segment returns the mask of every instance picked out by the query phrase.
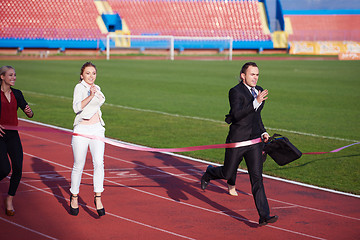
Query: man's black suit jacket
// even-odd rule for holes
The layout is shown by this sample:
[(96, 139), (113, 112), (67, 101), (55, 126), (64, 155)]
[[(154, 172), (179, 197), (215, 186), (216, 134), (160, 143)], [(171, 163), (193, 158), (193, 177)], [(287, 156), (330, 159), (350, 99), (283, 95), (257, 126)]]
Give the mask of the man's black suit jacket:
[[(242, 81), (237, 85), (229, 90), (229, 96), (230, 110), (225, 120), (227, 123), (231, 123), (228, 135), (226, 142), (228, 143), (248, 140), (260, 137), (262, 133), (266, 132), (266, 131), (261, 118), (261, 111), (264, 105), (265, 101), (264, 101), (255, 112), (253, 105), (254, 98), (249, 90)], [(254, 87), (259, 91), (263, 91), (263, 89), (259, 86)]]

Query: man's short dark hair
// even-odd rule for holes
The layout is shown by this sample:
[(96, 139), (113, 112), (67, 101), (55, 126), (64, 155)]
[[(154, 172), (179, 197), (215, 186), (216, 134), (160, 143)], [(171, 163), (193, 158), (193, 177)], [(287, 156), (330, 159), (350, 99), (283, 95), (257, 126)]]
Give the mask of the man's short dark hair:
[(240, 72), (240, 78), (242, 73), (246, 74), (246, 70), (250, 67), (248, 66), (258, 67), (256, 63), (254, 62), (248, 62), (244, 64)]

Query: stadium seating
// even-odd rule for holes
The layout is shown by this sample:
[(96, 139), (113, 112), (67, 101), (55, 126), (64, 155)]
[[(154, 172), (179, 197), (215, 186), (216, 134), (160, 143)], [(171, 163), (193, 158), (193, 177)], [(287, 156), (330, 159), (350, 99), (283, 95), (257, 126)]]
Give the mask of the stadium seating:
[(229, 36), (236, 40), (257, 41), (266, 41), (271, 39), (271, 35), (263, 33), (258, 6), (258, 0), (205, 1), (201, 0), (194, 1), (188, 0), (181, 1), (167, 0), (137, 0), (133, 1), (127, 0), (108, 0), (113, 10), (119, 14), (121, 18), (125, 19), (132, 34), (137, 35), (149, 34), (183, 36), (206, 37), (225, 37)]
[(74, 40), (97, 39), (102, 36), (96, 21), (98, 13), (93, 0), (74, 0), (70, 1), (56, 0), (49, 1), (47, 0), (38, 0), (34, 1), (24, 0), (9, 0), (0, 2), (0, 20), (1, 24), (0, 29), (0, 38), (6, 38), (29, 39), (67, 39)]
[(306, 1), (282, 0), (281, 1), (284, 17), (291, 26), (291, 30), (293, 33), (289, 35), (289, 40), (293, 41), (360, 41), (360, 1), (356, 0), (340, 0), (336, 1), (328, 0)]
[(292, 27), (293, 34), (289, 35), (289, 40), (292, 41), (354, 41), (360, 41), (360, 15), (286, 15), (284, 16), (290, 18)]

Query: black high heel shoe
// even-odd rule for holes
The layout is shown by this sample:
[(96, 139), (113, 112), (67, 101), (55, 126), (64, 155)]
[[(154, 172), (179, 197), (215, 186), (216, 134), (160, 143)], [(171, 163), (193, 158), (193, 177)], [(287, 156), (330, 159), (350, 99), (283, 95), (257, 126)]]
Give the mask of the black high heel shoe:
[(96, 198), (101, 198), (101, 196), (96, 196), (95, 194), (94, 198), (94, 202), (98, 215), (101, 216), (105, 215), (105, 209), (104, 208), (100, 209), (97, 209), (96, 200)]
[(72, 199), (74, 198), (78, 198), (78, 196), (75, 196), (71, 195), (70, 200), (70, 214), (74, 216), (77, 216), (79, 212), (79, 207), (77, 208), (73, 208), (71, 205)]

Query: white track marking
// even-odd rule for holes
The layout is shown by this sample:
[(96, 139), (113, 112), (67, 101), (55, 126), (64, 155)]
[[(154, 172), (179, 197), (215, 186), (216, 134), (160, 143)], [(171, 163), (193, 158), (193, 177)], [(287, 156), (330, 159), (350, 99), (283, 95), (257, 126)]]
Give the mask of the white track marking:
[[(267, 199), (269, 200), (280, 203), (289, 205), (294, 206), (301, 208), (319, 212), (337, 216), (360, 221), (360, 219), (344, 215), (326, 211), (324, 210), (318, 209), (300, 205), (282, 201), (280, 200), (269, 198)], [(196, 180), (186, 177), (185, 177), (180, 174), (175, 174), (171, 173), (155, 168), (143, 165), (135, 164), (137, 165), (146, 168), (156, 171), (166, 174), (176, 177), (181, 178), (195, 182), (198, 182), (198, 179), (194, 179)], [(115, 160), (116, 160), (132, 164), (134, 164), (133, 162), (118, 158), (110, 156), (106, 156)], [(213, 184), (210, 183), (211, 185), (222, 189), (227, 191), (227, 187), (223, 187)], [(245, 194), (252, 197), (252, 194), (248, 193)]]
[[(360, 198), (360, 195), (337, 191), (336, 190), (324, 188), (304, 183), (298, 182), (291, 180), (283, 179), (278, 177), (274, 177), (269, 175), (263, 174), (263, 177), (268, 178), (275, 180), (289, 183), (305, 187), (333, 193), (358, 198)], [(203, 163), (209, 165), (215, 165), (220, 166), (220, 164), (214, 163), (199, 159), (174, 153), (170, 153), (164, 152), (162, 153), (165, 154), (197, 162)], [(30, 123), (48, 127), (52, 128), (69, 132), (71, 132), (71, 130), (64, 128), (53, 126), (48, 124), (40, 123), (25, 119), (20, 119), (22, 120)], [(61, 145), (69, 147), (69, 145), (67, 144), (62, 143), (46, 139), (46, 138), (39, 137), (32, 135), (27, 134), (25, 133), (21, 133), (23, 134), (31, 136), (40, 139)], [(143, 147), (142, 145), (138, 145), (121, 141), (108, 138), (109, 139), (113, 141), (131, 145)], [(238, 168), (238, 172), (248, 173), (247, 170), (239, 169)]]
[[(334, 190), (320, 187), (308, 184), (298, 182), (291, 180), (284, 179), (264, 174), (263, 173), (263, 177), (279, 181), (281, 181), (309, 188), (330, 192), (332, 193), (339, 194), (352, 197), (360, 198), (360, 195), (353, 194)], [(187, 156), (174, 153), (170, 153), (164, 152), (162, 153), (165, 154), (172, 156), (189, 160), (196, 162), (203, 163), (207, 165), (211, 164), (212, 165), (221, 166), (221, 164), (219, 164)], [(25, 119), (20, 119), (23, 120), (23, 121), (42, 126), (44, 126), (52, 128), (69, 132), (73, 132), (71, 130), (47, 124), (40, 123)], [(49, 140), (45, 138), (39, 137), (23, 133), (22, 134), (28, 135), (33, 137), (65, 146), (69, 147), (69, 144), (66, 144), (55, 141)], [(144, 147), (141, 145), (139, 145), (125, 142), (113, 139), (107, 138), (110, 140), (130, 145)], [(239, 172), (248, 173), (247, 170), (239, 169), (238, 170)]]
[[(347, 196), (358, 198), (360, 198), (360, 195), (353, 194), (345, 192), (338, 191), (331, 189), (324, 188), (312, 185), (285, 179), (264, 174), (263, 173), (263, 177), (279, 181), (286, 182), (292, 184), (315, 189), (319, 190)], [(204, 160), (198, 159), (191, 157), (174, 153), (163, 153), (165, 154), (193, 161), (203, 163), (209, 165), (221, 166), (221, 164), (210, 162)], [(248, 174), (248, 171), (243, 169), (238, 169), (238, 172), (240, 172)]]
[(1, 217), (0, 216), (0, 220), (16, 226), (26, 230), (34, 233), (44, 237), (48, 239), (52, 239), (55, 240), (58, 238), (54, 238), (45, 234), (41, 233), (37, 231), (24, 226), (13, 222)]
[[(353, 197), (360, 198), (360, 195), (353, 194), (334, 190), (320, 187), (308, 184), (298, 182), (291, 180), (284, 179), (264, 174), (263, 173), (263, 177), (268, 178), (279, 181), (281, 181), (301, 186), (320, 190), (330, 192), (337, 194), (340, 194)], [(162, 152), (164, 154), (193, 161), (203, 163), (209, 165), (209, 164), (214, 165), (220, 166), (220, 164), (215, 163), (187, 156), (174, 153)], [(64, 128), (51, 125), (37, 122), (26, 119), (20, 119), (23, 121), (42, 126), (44, 126), (68, 132), (72, 132), (71, 130)], [(140, 147), (145, 147), (142, 145), (140, 145), (129, 143), (122, 141), (114, 139), (106, 138), (110, 140), (121, 143)], [(30, 136), (51, 142), (59, 144), (64, 146), (68, 146), (70, 145), (54, 141), (39, 137), (31, 135), (28, 136)], [(239, 172), (248, 173), (247, 170), (239, 169), (238, 170)], [(29, 134), (21, 133), (27, 135)]]
[[(226, 124), (222, 121), (212, 119), (193, 116), (182, 115), (169, 113), (155, 110), (148, 109), (144, 109), (132, 107), (120, 105), (107, 103), (104, 103), (104, 105), (119, 108), (136, 111), (154, 113), (168, 116), (182, 118), (198, 120), (223, 124)], [(267, 129), (275, 131), (279, 131), (288, 133), (292, 133), (302, 135), (315, 137), (335, 140), (353, 142), (359, 142), (359, 140), (348, 139), (329, 136), (325, 136), (311, 133), (307, 133), (303, 132), (284, 129), (274, 128), (270, 127), (266, 127)], [(38, 93), (30, 91), (22, 91), (32, 94), (40, 95), (55, 98), (59, 98), (67, 100), (72, 101), (72, 98), (63, 96), (58, 96), (50, 94)]]
[[(173, 199), (156, 194), (142, 190), (116, 182), (109, 180), (106, 177), (104, 181), (123, 187), (152, 196), (158, 198), (165, 200), (170, 201), (174, 203), (179, 204), (198, 209), (217, 214), (231, 217), (245, 222), (249, 222), (255, 224), (258, 222), (236, 216), (227, 214), (226, 213), (213, 210), (195, 205), (188, 203), (183, 202), (179, 202)], [(161, 229), (142, 223), (107, 212), (107, 214), (115, 217), (119, 218), (148, 227), (168, 233), (181, 237), (188, 239), (193, 239), (188, 237), (184, 236)], [(283, 231), (302, 236), (311, 238), (316, 239), (325, 240), (322, 238), (298, 232), (283, 228), (271, 226), (272, 225), (266, 225), (266, 227), (270, 227), (278, 230)], [(40, 159), (43, 161), (69, 169), (70, 168), (62, 164), (57, 163), (28, 153), (23, 154)], [(48, 192), (44, 190), (22, 182), (23, 184), (36, 189), (42, 192), (55, 196), (55, 197), (64, 199), (69, 202), (70, 200), (58, 195)], [(92, 176), (91, 174), (84, 172), (85, 175)], [(88, 206), (91, 209), (96, 210), (95, 208)], [(169, 174), (174, 175), (176, 174), (166, 173)]]
[[(282, 203), (292, 205), (298, 207), (307, 208), (307, 209), (321, 212), (338, 216), (343, 217), (350, 218), (356, 220), (360, 220), (360, 219), (350, 217), (338, 214), (325, 211), (317, 209), (306, 207), (300, 205), (288, 203), (282, 201), (271, 199), (274, 201), (278, 201)], [(177, 201), (161, 196), (144, 191), (134, 188), (115, 182), (109, 180), (105, 180), (107, 181), (114, 184), (129, 188), (138, 191), (154, 196), (178, 203)], [(179, 203), (182, 204), (187, 205), (193, 207), (203, 209), (207, 211), (214, 212), (213, 210), (207, 209), (197, 206), (191, 204), (183, 203)], [(285, 231), (303, 235), (302, 233), (293, 232), (293, 231), (276, 227), (268, 225), (268, 227), (271, 227), (275, 229), (283, 230)], [(173, 176), (177, 176), (183, 178), (185, 178), (184, 177), (177, 174), (168, 173), (164, 171), (157, 169), (152, 169), (158, 171), (159, 171), (163, 173), (172, 175)], [(200, 162), (208, 164), (214, 164), (205, 161), (199, 160), (196, 162)], [(125, 160), (119, 159), (117, 159), (123, 161), (134, 164), (133, 163)], [(314, 238), (321, 239), (320, 238), (313, 236), (309, 236)], [(196, 180), (190, 179), (194, 182)], [(244, 219), (248, 222), (250, 220)], [(66, 146), (70, 147), (70, 144)], [(144, 166), (142, 167), (146, 167), (148, 166)], [(235, 217), (237, 216), (233, 216), (231, 217)], [(306, 234), (303, 236), (307, 236)], [(91, 174), (88, 175), (92, 176)], [(43, 139), (46, 140), (48, 139)], [(66, 144), (61, 144), (64, 145)], [(109, 157), (111, 156), (106, 156)], [(184, 156), (179, 156), (182, 157)], [(110, 157), (113, 158), (115, 157)], [(56, 164), (58, 163), (53, 163)]]
[[(186, 239), (194, 239), (189, 237), (185, 236), (159, 228), (140, 222), (111, 213), (107, 211), (106, 214), (121, 219), (140, 225), (156, 230), (170, 234), (179, 237)], [(42, 189), (31, 185), (21, 181), (21, 183), (29, 187), (37, 190), (42, 192), (56, 197), (57, 198), (63, 199), (69, 202), (71, 200), (64, 197)], [(57, 163), (53, 161), (48, 160), (32, 154), (26, 153), (24, 151), (24, 154), (30, 157), (31, 157), (43, 160), (42, 161), (68, 169), (72, 169), (72, 168), (62, 164)], [(87, 207), (95, 211), (97, 209), (86, 204)], [(82, 174), (93, 177), (93, 175), (85, 172)], [(79, 203), (79, 205), (84, 206), (84, 204)], [(113, 183), (112, 181), (109, 181), (105, 179), (105, 181), (107, 181)]]

